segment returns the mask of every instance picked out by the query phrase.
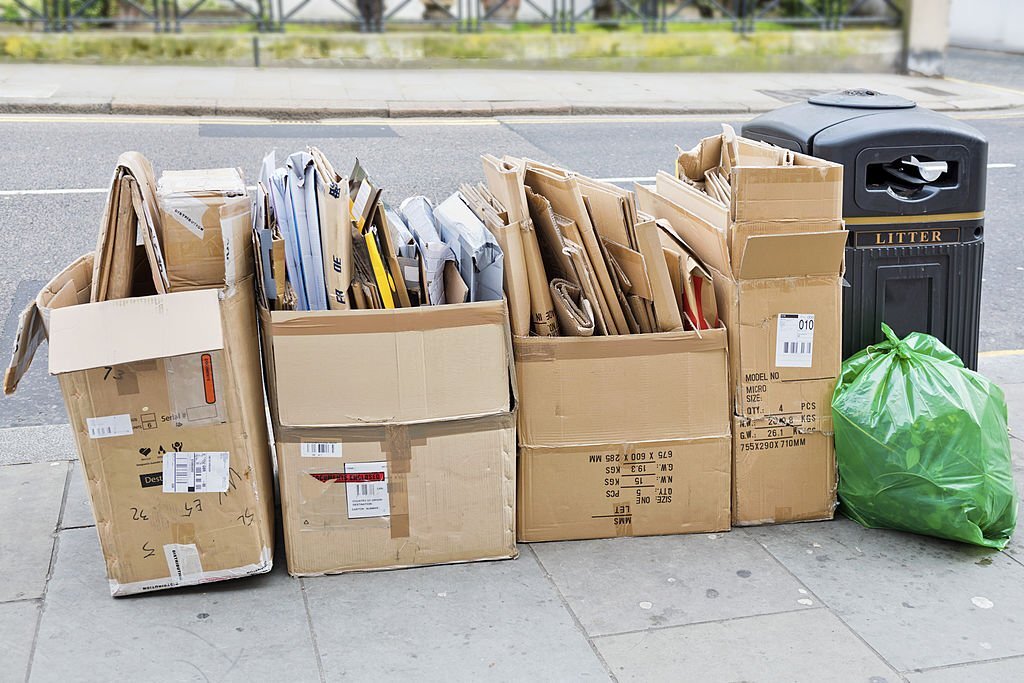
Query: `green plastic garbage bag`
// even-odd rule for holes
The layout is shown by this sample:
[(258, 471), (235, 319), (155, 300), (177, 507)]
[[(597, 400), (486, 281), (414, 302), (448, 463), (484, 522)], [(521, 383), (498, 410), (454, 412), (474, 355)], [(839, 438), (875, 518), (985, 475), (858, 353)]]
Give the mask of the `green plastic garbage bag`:
[(897, 529), (1002, 549), (1015, 529), (1017, 504), (1007, 426), (1007, 410), (1002, 390), (983, 376), (964, 368), (962, 361), (933, 336), (913, 332), (901, 341), (885, 324), (881, 326), (888, 341), (871, 346), (845, 361), (832, 400), (839, 479), (838, 493), (844, 514), (867, 527)]

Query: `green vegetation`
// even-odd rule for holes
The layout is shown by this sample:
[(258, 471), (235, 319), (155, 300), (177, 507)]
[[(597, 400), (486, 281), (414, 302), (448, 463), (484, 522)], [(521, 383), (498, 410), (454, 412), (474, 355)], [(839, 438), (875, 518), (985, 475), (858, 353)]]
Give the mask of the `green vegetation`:
[[(789, 30), (740, 34), (728, 29), (647, 33), (636, 31), (587, 30), (574, 34), (555, 34), (536, 26), (532, 31), (518, 30), (465, 33), (434, 31), (398, 31), (381, 34), (368, 34), (309, 31), (304, 33), (262, 34), (258, 38), (263, 66), (305, 65), (317, 62), (370, 67), (415, 66), (484, 66), (490, 68), (597, 68), (617, 70), (816, 70), (824, 59), (835, 62), (850, 59), (851, 68), (893, 69), (903, 44), (898, 30), (852, 30), (836, 32)], [(253, 61), (253, 35), (234, 31), (170, 34), (85, 31), (72, 33), (0, 33), (0, 59), (8, 61), (70, 62), (124, 64), (252, 65)]]

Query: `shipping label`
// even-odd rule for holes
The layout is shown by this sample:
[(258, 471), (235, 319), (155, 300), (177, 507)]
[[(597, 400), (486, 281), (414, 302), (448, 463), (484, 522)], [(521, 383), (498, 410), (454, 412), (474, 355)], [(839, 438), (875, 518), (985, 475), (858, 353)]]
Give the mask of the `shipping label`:
[(390, 516), (390, 504), (388, 493), (387, 462), (373, 462), (345, 463), (345, 471), (348, 517), (354, 519)]
[(775, 362), (775, 367), (811, 368), (813, 363), (814, 314), (779, 314), (777, 321), (777, 328)]
[(133, 434), (132, 420), (130, 414), (122, 414), (109, 416), (92, 418), (86, 418), (88, 434), (91, 439), (97, 439), (131, 435)]
[(163, 457), (163, 493), (225, 493), (229, 488), (229, 452), (168, 452)]
[(172, 584), (179, 584), (198, 583), (202, 573), (202, 569), (198, 547), (194, 544), (165, 544), (164, 552), (170, 574), (170, 580)]

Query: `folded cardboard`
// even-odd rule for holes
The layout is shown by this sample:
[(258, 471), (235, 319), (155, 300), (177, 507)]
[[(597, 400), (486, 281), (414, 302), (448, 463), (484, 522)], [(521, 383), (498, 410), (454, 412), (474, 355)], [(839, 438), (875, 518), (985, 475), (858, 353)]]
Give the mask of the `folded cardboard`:
[(13, 358), (5, 376), (5, 393), (13, 392), (40, 342), (48, 336), (50, 344), (50, 370), (60, 382), (96, 521), (112, 594), (117, 596), (239, 577), (270, 571), (273, 555), (273, 475), (263, 401), (251, 278), (231, 292), (213, 289), (89, 303), (93, 259), (91, 255), (77, 260), (49, 283), (22, 314)]
[(218, 287), (249, 276), (253, 268), (253, 259), (240, 252), (251, 247), (248, 194), (239, 168), (167, 171), (161, 174), (157, 187), (157, 200), (159, 207), (159, 236), (167, 271), (168, 289), (173, 292), (206, 287)]
[[(711, 271), (719, 314), (729, 332), (732, 408), (736, 418), (735, 428), (748, 436), (734, 442), (733, 523), (750, 524), (831, 518), (835, 507), (835, 476), (829, 401), (840, 364), (841, 288), (846, 233), (841, 220), (842, 168), (836, 164), (726, 135), (705, 139), (694, 150), (680, 154), (677, 170), (682, 179), (659, 172), (655, 188), (637, 187), (639, 207), (669, 226)], [(696, 179), (720, 167), (728, 167), (729, 191), (717, 199), (696, 188)], [(789, 432), (802, 434), (798, 447)]]
[(730, 424), (726, 332), (720, 329), (600, 337), (516, 338), (514, 342), (519, 399), (519, 442), (518, 535), (522, 542), (719, 531), (730, 527)]
[(509, 329), (503, 301), (382, 310), (318, 311), (295, 312), (260, 310), (268, 392), (275, 431), (289, 572), (298, 576), (515, 557), (515, 428), (512, 416)]

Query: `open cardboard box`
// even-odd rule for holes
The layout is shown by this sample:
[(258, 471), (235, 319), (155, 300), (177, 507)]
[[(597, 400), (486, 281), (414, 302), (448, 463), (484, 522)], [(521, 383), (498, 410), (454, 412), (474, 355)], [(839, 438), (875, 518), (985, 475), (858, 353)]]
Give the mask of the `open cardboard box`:
[[(668, 174), (658, 173), (655, 189), (637, 187), (640, 209), (670, 223), (712, 272), (721, 317), (729, 333), (732, 408), (734, 416), (733, 524), (741, 525), (831, 518), (836, 504), (836, 476), (832, 435), (830, 399), (841, 361), (841, 291), (846, 233), (841, 218), (842, 166), (737, 137), (730, 171), (731, 201), (726, 205)], [(692, 178), (720, 165), (724, 135), (704, 139), (694, 150), (680, 154), (677, 170)], [(790, 156), (791, 165), (777, 165), (784, 154)]]
[(383, 310), (311, 311), (271, 311), (260, 305), (268, 393), (276, 440), (289, 573), (299, 576), (515, 557), (515, 449), (514, 396), (508, 323), (504, 301)]
[(273, 474), (263, 399), (251, 276), (230, 290), (210, 289), (89, 303), (93, 264), (92, 254), (79, 258), (47, 284), (21, 315), (14, 355), (5, 376), (4, 393), (13, 393), (43, 339), (49, 338), (49, 367), (60, 383), (96, 521), (112, 594), (117, 596), (257, 574), (271, 570), (274, 544)]

